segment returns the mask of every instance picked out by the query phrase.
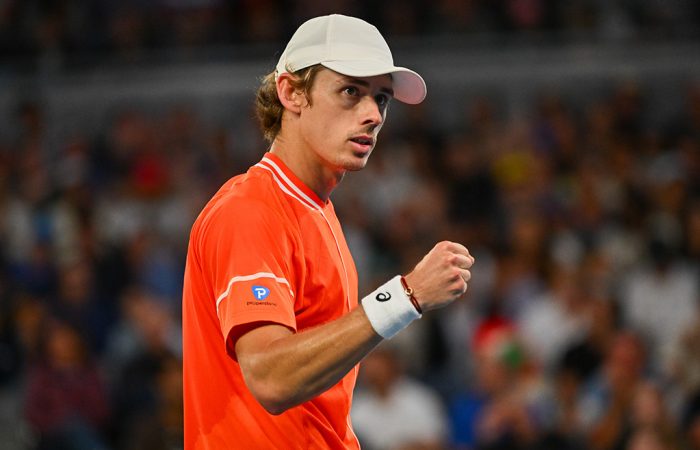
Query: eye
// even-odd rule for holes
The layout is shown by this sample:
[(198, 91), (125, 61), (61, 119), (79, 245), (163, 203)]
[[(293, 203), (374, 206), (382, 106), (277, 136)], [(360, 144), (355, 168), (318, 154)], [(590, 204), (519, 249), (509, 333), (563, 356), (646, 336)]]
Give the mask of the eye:
[(345, 93), (351, 96), (358, 96), (360, 93), (358, 88), (354, 86), (348, 86), (343, 89), (344, 94)]
[(389, 96), (385, 94), (380, 94), (376, 96), (375, 95), (375, 100), (378, 106), (387, 106), (390, 100), (390, 96)]

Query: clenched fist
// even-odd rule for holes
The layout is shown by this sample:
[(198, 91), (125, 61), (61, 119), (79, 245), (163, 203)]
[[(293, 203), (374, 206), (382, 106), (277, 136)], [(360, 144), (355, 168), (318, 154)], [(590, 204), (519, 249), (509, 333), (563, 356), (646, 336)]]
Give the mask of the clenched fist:
[(429, 251), (409, 274), (405, 276), (408, 286), (412, 288), (415, 296), (424, 311), (440, 308), (452, 302), (464, 294), (467, 290), (469, 281), (471, 277), (470, 269), (474, 262), (474, 258), (470, 254), (467, 248), (456, 242), (442, 241)]

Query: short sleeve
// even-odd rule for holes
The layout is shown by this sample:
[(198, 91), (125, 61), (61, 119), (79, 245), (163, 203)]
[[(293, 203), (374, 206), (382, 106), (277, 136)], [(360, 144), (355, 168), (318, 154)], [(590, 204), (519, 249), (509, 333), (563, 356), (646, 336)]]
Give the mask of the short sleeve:
[(294, 253), (292, 229), (282, 214), (263, 202), (249, 199), (233, 198), (222, 202), (211, 213), (202, 231), (199, 251), (204, 273), (211, 277), (220, 327), (225, 340), (238, 338), (232, 332), (236, 327), (257, 322), (271, 322), (280, 324), (296, 331), (296, 324), (294, 312), (295, 282), (292, 260)]

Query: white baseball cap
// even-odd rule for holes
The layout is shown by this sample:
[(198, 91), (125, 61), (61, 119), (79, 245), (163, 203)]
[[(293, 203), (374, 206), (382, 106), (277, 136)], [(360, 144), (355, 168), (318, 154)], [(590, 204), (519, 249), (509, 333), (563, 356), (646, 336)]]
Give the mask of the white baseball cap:
[(334, 14), (314, 18), (303, 23), (292, 36), (280, 58), (276, 68), (277, 75), (287, 72), (294, 72), (318, 64), (344, 75), (354, 77), (367, 77), (388, 74), (392, 75), (394, 97), (399, 101), (410, 104), (417, 104), (423, 101), (427, 92), (426, 84), (420, 75), (407, 68), (394, 66), (392, 55), (388, 45), (376, 27), (360, 19), (342, 15)]

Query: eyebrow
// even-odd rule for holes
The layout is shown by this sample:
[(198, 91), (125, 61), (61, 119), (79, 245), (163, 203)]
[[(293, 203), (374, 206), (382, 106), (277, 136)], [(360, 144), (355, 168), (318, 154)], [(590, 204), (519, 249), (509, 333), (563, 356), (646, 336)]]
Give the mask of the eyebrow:
[[(348, 77), (347, 78), (348, 81), (368, 88), (370, 85), (370, 83), (364, 80), (356, 78)], [(384, 93), (388, 94), (392, 97), (394, 96), (394, 92), (392, 88), (381, 87), (379, 90)]]

